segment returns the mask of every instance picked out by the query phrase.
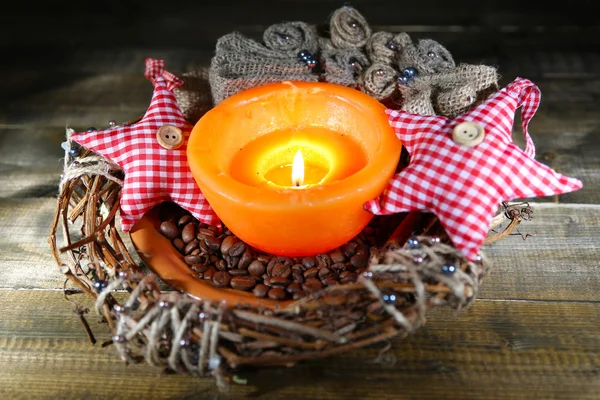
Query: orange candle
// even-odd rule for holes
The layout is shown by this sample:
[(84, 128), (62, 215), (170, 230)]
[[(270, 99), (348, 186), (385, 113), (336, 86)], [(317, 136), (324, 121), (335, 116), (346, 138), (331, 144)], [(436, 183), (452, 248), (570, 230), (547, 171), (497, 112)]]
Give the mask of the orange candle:
[(363, 210), (363, 204), (381, 193), (394, 173), (400, 156), (401, 144), (389, 125), (384, 106), (373, 98), (357, 90), (329, 83), (281, 82), (249, 89), (229, 97), (205, 114), (194, 127), (189, 137), (187, 151), (191, 172), (214, 211), (234, 234), (253, 247), (277, 255), (298, 256), (313, 255), (329, 251), (349, 241), (367, 225), (373, 215)]

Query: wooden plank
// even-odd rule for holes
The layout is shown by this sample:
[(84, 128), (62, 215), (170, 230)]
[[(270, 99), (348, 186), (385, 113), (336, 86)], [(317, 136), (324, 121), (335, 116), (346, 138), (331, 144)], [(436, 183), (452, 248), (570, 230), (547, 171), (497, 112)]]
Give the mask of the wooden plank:
[(482, 250), (492, 261), (494, 266), (490, 275), (484, 282), (479, 298), (507, 299), (600, 301), (600, 277), (598, 273), (600, 266), (600, 252), (597, 239), (600, 235), (600, 205), (559, 205), (539, 203), (531, 203), (534, 213), (532, 219), (519, 225), (515, 234), (486, 246)]
[[(468, 309), (458, 314), (451, 310), (442, 309), (431, 312), (426, 326), (405, 339), (393, 339), (384, 363), (374, 362), (385, 343), (327, 359), (302, 363), (290, 368), (254, 368), (237, 371), (239, 377), (248, 381), (246, 385), (233, 384), (227, 393), (220, 393), (210, 378), (163, 374), (160, 369), (143, 364), (126, 365), (111, 347), (103, 348), (89, 343), (77, 317), (60, 292), (0, 290), (0, 362), (7, 367), (0, 369), (0, 393), (5, 398), (154, 398), (192, 398), (323, 399), (352, 398), (371, 399), (392, 398), (511, 399), (554, 398), (583, 400), (596, 399), (600, 384), (598, 369), (600, 362), (600, 303), (519, 302), (477, 301)], [(100, 342), (107, 339), (108, 333), (92, 310), (88, 320)], [(85, 306), (92, 307), (86, 299), (74, 297)]]
[(56, 198), (20, 198), (15, 200), (4, 199), (0, 200), (0, 287), (7, 288), (62, 288), (65, 278), (60, 272), (51, 254), (47, 239), (50, 233), (51, 224), (55, 214), (56, 206)]

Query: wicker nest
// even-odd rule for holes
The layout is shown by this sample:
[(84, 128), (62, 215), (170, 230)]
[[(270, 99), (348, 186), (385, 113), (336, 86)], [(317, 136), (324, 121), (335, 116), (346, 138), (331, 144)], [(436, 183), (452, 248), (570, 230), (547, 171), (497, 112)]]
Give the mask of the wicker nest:
[[(56, 211), (49, 238), (52, 253), (61, 272), (84, 293), (95, 300), (96, 309), (112, 332), (112, 344), (127, 363), (144, 362), (179, 372), (214, 376), (220, 387), (225, 387), (236, 368), (243, 366), (290, 366), (303, 360), (326, 357), (368, 346), (395, 337), (403, 338), (423, 325), (427, 312), (436, 307), (445, 306), (459, 310), (469, 305), (477, 295), (482, 279), (488, 274), (489, 264), (485, 257), (470, 263), (452, 246), (436, 218), (429, 214), (409, 213), (393, 220), (395, 228), (387, 231), (378, 246), (371, 246), (368, 266), (352, 281), (318, 290), (279, 308), (258, 308), (243, 303), (233, 306), (220, 302), (200, 300), (168, 287), (154, 273), (149, 273), (118, 227), (118, 212), (123, 173), (115, 164), (87, 150), (74, 160), (67, 151)], [(520, 221), (529, 217), (531, 211), (528, 206), (503, 204), (493, 221), (487, 243), (505, 237)], [(91, 339), (93, 335), (83, 317), (83, 309), (76, 307)], [(450, 260), (455, 268), (450, 273), (444, 267)], [(63, 244), (56, 243), (58, 227)], [(216, 257), (226, 257), (217, 252)]]

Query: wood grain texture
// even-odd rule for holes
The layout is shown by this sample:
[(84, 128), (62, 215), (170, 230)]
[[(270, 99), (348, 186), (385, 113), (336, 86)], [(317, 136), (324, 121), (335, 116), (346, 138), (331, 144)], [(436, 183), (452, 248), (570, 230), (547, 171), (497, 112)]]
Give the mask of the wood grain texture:
[[(292, 368), (243, 369), (235, 373), (247, 381), (247, 385), (231, 385), (229, 392), (220, 393), (209, 378), (165, 374), (158, 368), (147, 365), (125, 365), (113, 349), (89, 344), (71, 305), (59, 291), (24, 291), (0, 290), (0, 363), (11, 367), (0, 369), (0, 394), (3, 398), (20, 399), (142, 398), (149, 399), (200, 398), (234, 399), (243, 398), (268, 399), (411, 399), (424, 398), (447, 399), (595, 399), (600, 388), (600, 334), (597, 329), (600, 324), (600, 303), (515, 302), (477, 301), (468, 309), (460, 313), (445, 309), (434, 311), (424, 328), (405, 339), (394, 339), (384, 358), (378, 357), (385, 344), (381, 344), (349, 354), (299, 364)], [(100, 343), (108, 337), (105, 326), (96, 324), (99, 318), (93, 312), (87, 317)], [(71, 297), (89, 308), (91, 303), (81, 296)]]

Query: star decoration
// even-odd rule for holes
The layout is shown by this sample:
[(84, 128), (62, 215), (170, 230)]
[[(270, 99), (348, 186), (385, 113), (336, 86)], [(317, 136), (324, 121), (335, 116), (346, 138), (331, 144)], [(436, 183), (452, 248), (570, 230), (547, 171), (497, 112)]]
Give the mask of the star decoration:
[[(217, 225), (218, 220), (196, 183), (189, 169), (186, 152), (188, 138), (192, 127), (187, 121), (180, 110), (172, 91), (182, 83), (176, 76), (164, 70), (164, 61), (147, 58), (145, 76), (154, 84), (154, 90), (150, 105), (144, 116), (136, 123), (100, 131), (93, 130), (71, 134), (72, 140), (118, 164), (126, 172), (120, 202), (120, 217), (122, 228), (126, 233), (148, 211), (162, 202), (172, 201), (188, 211), (202, 222)], [(181, 133), (179, 147), (169, 149), (160, 144), (157, 138), (158, 129), (166, 125), (171, 132)]]
[[(527, 129), (530, 120), (536, 112), (541, 98), (539, 88), (527, 79), (519, 78), (470, 111), (452, 119), (442, 116), (424, 116), (396, 110), (387, 110), (391, 126), (410, 154), (410, 163), (406, 168), (395, 175), (379, 198), (366, 203), (365, 209), (375, 214), (389, 214), (414, 210), (423, 210), (436, 214), (453, 243), (470, 260), (475, 260), (488, 231), (490, 222), (502, 201), (559, 194), (577, 190), (583, 186), (579, 180), (561, 175), (550, 168), (534, 160), (535, 148)], [(453, 138), (457, 125), (483, 128), (484, 138), (482, 142), (471, 146), (458, 144)], [(526, 148), (522, 151), (512, 140), (512, 129), (515, 113), (520, 106), (521, 110), (523, 132), (526, 139)]]

